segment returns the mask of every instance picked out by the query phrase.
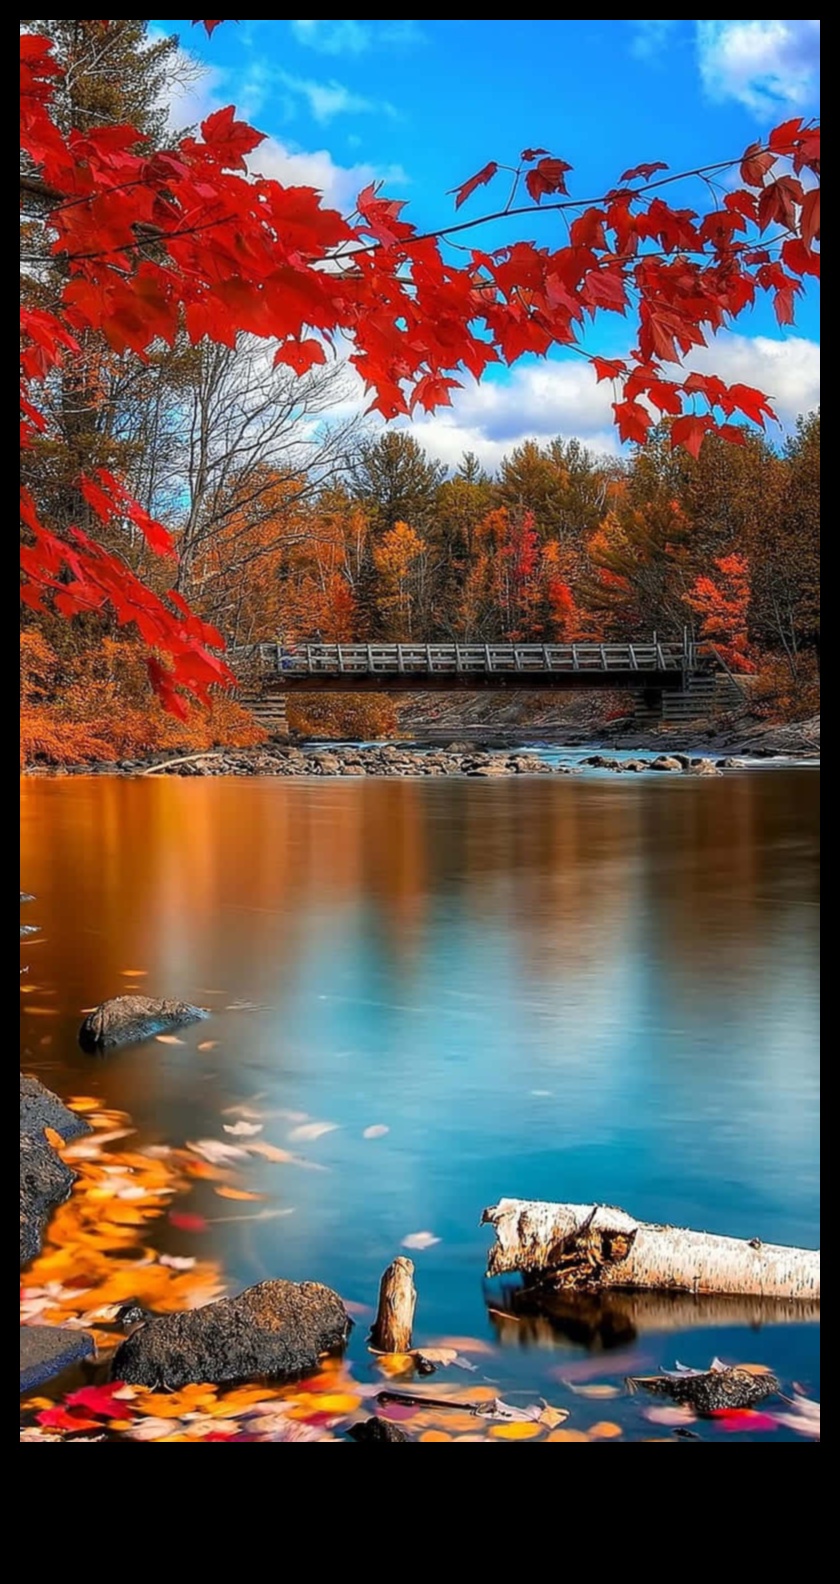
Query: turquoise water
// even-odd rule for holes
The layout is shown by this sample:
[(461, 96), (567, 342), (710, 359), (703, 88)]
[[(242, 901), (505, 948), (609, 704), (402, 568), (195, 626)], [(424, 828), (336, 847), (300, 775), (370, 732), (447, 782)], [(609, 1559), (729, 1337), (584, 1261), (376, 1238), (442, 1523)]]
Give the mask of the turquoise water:
[[(250, 1156), (236, 1165), (242, 1187), (266, 1198), (221, 1221), (212, 1183), (197, 1182), (182, 1206), (211, 1223), (200, 1238), (160, 1223), (157, 1246), (219, 1260), (231, 1290), (272, 1275), (324, 1280), (359, 1307), (374, 1304), (379, 1275), (407, 1239), (425, 1231), (438, 1241), (416, 1251), (419, 1340), (466, 1334), (494, 1345), (492, 1377), (501, 1389), (558, 1398), (560, 1380), (596, 1369), (595, 1377), (712, 1357), (763, 1362), (818, 1396), (818, 1325), (756, 1325), (749, 1308), (673, 1310), (632, 1300), (537, 1321), (501, 1318), (516, 1296), (482, 1279), (488, 1234), (478, 1226), (482, 1208), (504, 1196), (618, 1203), (635, 1215), (770, 1241), (818, 1246), (818, 772), (775, 768), (706, 780), (674, 777), (400, 781), (80, 778), (23, 782), (23, 886), (38, 896), (27, 914), (43, 933), (23, 946), (32, 990), (23, 999), (23, 1064), (62, 1094), (85, 1094), (130, 1113), (141, 1142), (233, 1141), (223, 1130), (244, 1107), (265, 1140), (305, 1160), (301, 1167)], [(182, 1031), (178, 1046), (152, 1041), (101, 1061), (83, 1055), (75, 1040), (82, 1009), (130, 988), (197, 1001), (213, 1009), (210, 1021)], [(608, 1406), (627, 1434), (646, 1434), (635, 1399)], [(362, 1364), (365, 1326), (361, 1320), (351, 1345)]]

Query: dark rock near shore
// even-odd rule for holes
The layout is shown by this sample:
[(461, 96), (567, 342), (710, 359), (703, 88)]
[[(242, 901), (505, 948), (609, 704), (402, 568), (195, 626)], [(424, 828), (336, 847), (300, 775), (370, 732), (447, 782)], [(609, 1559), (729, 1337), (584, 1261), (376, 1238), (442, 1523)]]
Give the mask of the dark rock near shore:
[(690, 1406), (702, 1414), (751, 1408), (779, 1391), (779, 1380), (769, 1371), (756, 1372), (746, 1367), (722, 1367), (717, 1366), (708, 1371), (633, 1378), (630, 1384), (641, 1387), (655, 1395), (664, 1396), (678, 1404)]
[(663, 755), (659, 755), (656, 759), (651, 762), (649, 768), (652, 770), (662, 772), (678, 772), (682, 771), (684, 767), (680, 759), (675, 756)]
[(159, 1033), (204, 1019), (209, 1015), (208, 1010), (175, 1000), (152, 998), (140, 995), (125, 995), (103, 1002), (87, 1016), (80, 1029), (79, 1041), (83, 1049), (91, 1052), (118, 1047), (137, 1042)]
[(175, 1389), (196, 1381), (218, 1384), (262, 1376), (289, 1378), (313, 1370), (322, 1354), (342, 1349), (352, 1326), (339, 1295), (322, 1284), (267, 1280), (231, 1299), (222, 1299), (203, 1308), (161, 1316), (139, 1327), (119, 1346), (112, 1363), (112, 1378), (133, 1384)]
[(68, 1109), (62, 1102), (34, 1077), (20, 1074), (20, 1132), (32, 1135), (42, 1134), (44, 1128), (50, 1127), (66, 1142), (90, 1132), (90, 1125), (83, 1117)]
[(349, 1433), (351, 1439), (358, 1442), (409, 1442), (406, 1434), (395, 1425), (383, 1419), (372, 1418), (352, 1427)]
[(53, 1209), (68, 1197), (74, 1180), (74, 1174), (51, 1147), (42, 1131), (31, 1133), (22, 1130), (20, 1136), (20, 1263), (21, 1269), (40, 1253), (44, 1231)]
[(20, 1326), (20, 1393), (32, 1391), (73, 1364), (91, 1356), (95, 1351), (95, 1341), (87, 1332), (51, 1326)]

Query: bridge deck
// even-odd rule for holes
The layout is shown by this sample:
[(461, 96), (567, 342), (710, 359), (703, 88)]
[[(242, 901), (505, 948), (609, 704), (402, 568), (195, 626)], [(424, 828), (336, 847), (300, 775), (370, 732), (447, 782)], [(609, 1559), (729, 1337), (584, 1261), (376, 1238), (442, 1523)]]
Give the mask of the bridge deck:
[(509, 689), (620, 687), (681, 688), (697, 665), (692, 644), (653, 641), (648, 643), (506, 644), (310, 644), (287, 649), (278, 644), (261, 644), (235, 655), (233, 660), (255, 673), (261, 690), (276, 687), (301, 691), (399, 691)]

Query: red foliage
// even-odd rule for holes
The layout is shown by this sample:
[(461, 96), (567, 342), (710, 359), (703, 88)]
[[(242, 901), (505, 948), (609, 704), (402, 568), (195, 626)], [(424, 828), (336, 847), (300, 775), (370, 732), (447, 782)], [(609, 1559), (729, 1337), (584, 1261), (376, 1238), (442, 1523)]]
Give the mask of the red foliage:
[(700, 636), (717, 647), (729, 666), (742, 672), (754, 672), (756, 667), (749, 654), (747, 622), (750, 599), (750, 571), (748, 559), (736, 553), (715, 560), (716, 578), (701, 574), (686, 597), (690, 607), (701, 619)]
[[(479, 220), (420, 234), (374, 185), (359, 195), (353, 221), (325, 207), (317, 191), (250, 176), (247, 162), (264, 138), (227, 107), (168, 151), (149, 150), (135, 128), (111, 125), (64, 134), (49, 108), (58, 73), (47, 36), (21, 36), (21, 144), (42, 195), (53, 203), (48, 225), (67, 277), (58, 312), (25, 310), (22, 319), (22, 442), (46, 430), (37, 387), (77, 349), (79, 334), (99, 332), (116, 352), (145, 358), (155, 341), (171, 343), (179, 332), (231, 345), (240, 331), (277, 341), (276, 358), (302, 371), (324, 356), (323, 341), (346, 336), (375, 408), (387, 418), (446, 403), (461, 368), (479, 378), (488, 363), (577, 343), (583, 322), (605, 310), (637, 316), (639, 333), (628, 369), (611, 364), (609, 374), (625, 386), (614, 408), (622, 439), (644, 442), (654, 418), (642, 395), (673, 416), (672, 441), (696, 455), (706, 433), (733, 439), (732, 412), (773, 416), (761, 393), (741, 387), (662, 380), (660, 361), (678, 362), (765, 293), (772, 296), (780, 323), (790, 323), (803, 276), (817, 269), (818, 199), (798, 179), (819, 173), (819, 129), (794, 118), (773, 130), (767, 146), (752, 145), (741, 163), (742, 188), (709, 214), (673, 207), (656, 193), (659, 162), (638, 166), (602, 202), (587, 207), (564, 197), (569, 163), (544, 150), (526, 150), (505, 210), (578, 209), (569, 244), (555, 248), (520, 242), (453, 264), (440, 245), (448, 235)], [(183, 693), (206, 702), (210, 685), (228, 680), (217, 634), (192, 616), (175, 592), (159, 597), (78, 525), (56, 532), (29, 496), (24, 500), (23, 599), (39, 610), (47, 597), (64, 616), (109, 606), (120, 623), (132, 624), (167, 663), (150, 662), (152, 682), (167, 709), (184, 712)], [(170, 551), (167, 531), (139, 510), (116, 479), (103, 475), (79, 485), (80, 496), (104, 522), (133, 522), (160, 554)], [(456, 191), (457, 206), (501, 169), (492, 161)], [(323, 270), (337, 255), (353, 268)], [(521, 181), (531, 202), (514, 207)]]

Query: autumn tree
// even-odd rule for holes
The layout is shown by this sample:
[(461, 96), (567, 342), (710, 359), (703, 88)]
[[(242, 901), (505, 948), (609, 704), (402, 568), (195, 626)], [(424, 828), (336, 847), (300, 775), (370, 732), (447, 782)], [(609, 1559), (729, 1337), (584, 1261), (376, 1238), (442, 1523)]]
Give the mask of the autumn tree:
[(388, 634), (400, 640), (413, 638), (415, 629), (415, 613), (423, 601), (427, 564), (427, 546), (425, 540), (405, 522), (397, 521), (392, 528), (379, 537), (373, 548), (373, 560), (381, 582), (380, 605)]
[[(44, 394), (83, 358), (88, 335), (102, 336), (116, 355), (133, 361), (180, 337), (231, 345), (239, 334), (260, 336), (299, 377), (328, 360), (336, 336), (351, 343), (350, 360), (386, 420), (447, 404), (464, 371), (478, 379), (488, 365), (579, 343), (587, 321), (607, 311), (630, 316), (633, 351), (626, 359), (590, 358), (594, 376), (613, 383), (615, 420), (622, 440), (645, 441), (654, 409), (672, 416), (671, 443), (697, 457), (708, 435), (740, 441), (735, 414), (763, 427), (773, 411), (761, 392), (681, 369), (685, 356), (766, 293), (781, 324), (790, 323), (805, 278), (819, 273), (819, 129), (793, 117), (737, 160), (734, 150), (690, 173), (661, 177), (662, 161), (633, 167), (595, 204), (567, 196), (568, 161), (540, 149), (528, 149), (503, 176), (508, 196), (502, 208), (421, 234), (374, 185), (360, 193), (350, 220), (327, 208), (312, 189), (285, 187), (259, 174), (259, 135), (227, 108), (207, 117), (199, 130), (160, 148), (131, 124), (61, 125), (56, 86), (66, 75), (47, 33), (21, 36), (21, 197), (40, 211), (26, 241), (26, 267), (32, 280), (57, 260), (65, 275), (55, 301), (23, 304), (22, 317), (23, 444), (51, 443), (79, 509), (53, 511), (54, 497), (32, 477), (23, 496), (23, 596), (32, 609), (50, 603), (64, 616), (110, 610), (118, 623), (135, 627), (149, 647), (151, 681), (168, 707), (183, 710), (183, 693), (206, 700), (209, 685), (228, 679), (217, 634), (192, 613), (174, 583), (173, 536), (132, 493), (114, 466), (84, 470), (73, 484), (68, 448)], [(536, 217), (562, 211), (569, 228), (541, 240), (449, 253), (450, 239), (504, 215)], [(129, 527), (161, 561), (156, 587), (137, 575), (118, 548)], [(456, 190), (456, 209), (502, 171), (493, 160)], [(680, 179), (695, 189), (707, 210), (670, 202)], [(396, 497), (384, 496), (385, 532), (397, 520)], [(398, 511), (425, 532), (422, 514)]]
[(750, 569), (748, 560), (744, 556), (732, 554), (715, 560), (711, 573), (698, 577), (686, 595), (686, 603), (699, 619), (699, 637), (713, 645), (731, 669), (746, 672), (756, 669), (750, 657), (747, 631), (750, 600)]

